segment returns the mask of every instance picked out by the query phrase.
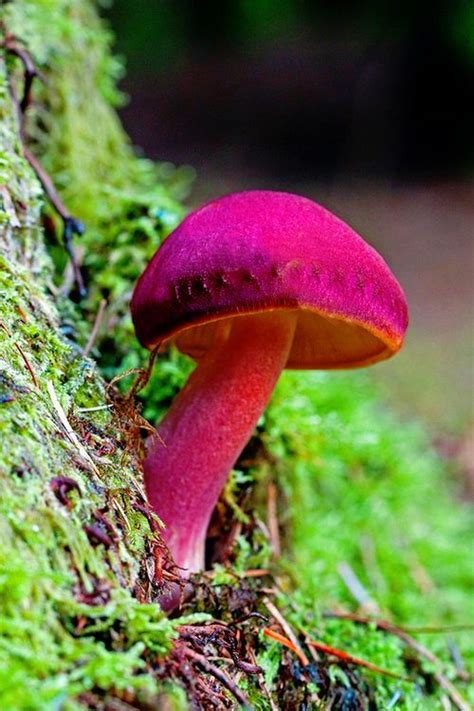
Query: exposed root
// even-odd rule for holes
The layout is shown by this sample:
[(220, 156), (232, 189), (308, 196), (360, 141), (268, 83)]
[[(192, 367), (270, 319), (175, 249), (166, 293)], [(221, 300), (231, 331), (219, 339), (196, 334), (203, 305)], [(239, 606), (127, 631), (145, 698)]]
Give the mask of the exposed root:
[(32, 87), (34, 79), (41, 76), (37, 69), (29, 52), (19, 44), (18, 40), (10, 32), (6, 32), (4, 39), (0, 43), (8, 54), (18, 57), (23, 67), (23, 89), (22, 98), (18, 99), (15, 89), (10, 81), (9, 87), (11, 96), (17, 111), (20, 128), (20, 137), (23, 144), (23, 154), (38, 178), (49, 201), (63, 222), (63, 243), (71, 263), (78, 292), (80, 299), (87, 294), (80, 267), (73, 247), (72, 240), (75, 234), (81, 236), (84, 232), (84, 227), (80, 221), (71, 215), (61, 200), (51, 179), (38, 160), (26, 146), (25, 125), (25, 117), (32, 100)]
[(178, 628), (180, 636), (174, 645), (172, 652), (165, 662), (161, 674), (165, 673), (180, 681), (187, 688), (193, 708), (200, 709), (207, 709), (210, 698), (215, 698), (216, 708), (234, 708), (231, 699), (221, 693), (225, 690), (244, 708), (251, 708), (248, 698), (229, 674), (210, 660), (216, 659), (247, 675), (258, 675), (262, 673), (262, 669), (252, 661), (246, 661), (243, 655), (249, 655), (248, 640), (241, 634), (239, 629), (218, 621), (214, 621), (205, 625), (186, 625)]

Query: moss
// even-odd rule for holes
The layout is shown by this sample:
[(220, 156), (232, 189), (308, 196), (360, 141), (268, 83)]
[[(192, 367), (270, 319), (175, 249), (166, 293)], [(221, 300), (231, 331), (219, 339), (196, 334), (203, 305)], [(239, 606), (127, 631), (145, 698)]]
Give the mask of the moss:
[[(37, 84), (25, 131), (31, 148), (53, 177), (67, 206), (86, 224), (85, 236), (76, 242), (88, 287), (88, 297), (73, 304), (58, 220), (45, 203), (40, 186), (23, 158), (15, 110), (8, 92), (7, 78), (21, 88), (21, 66), (10, 56), (0, 66), (0, 320), (0, 480), (0, 707), (11, 709), (77, 709), (103, 703), (107, 696), (123, 698), (133, 705), (157, 704), (157, 693), (164, 692), (177, 709), (184, 706), (176, 678), (193, 694), (172, 658), (180, 626), (202, 617), (167, 619), (154, 603), (156, 588), (148, 582), (160, 541), (136, 505), (143, 504), (141, 475), (133, 442), (138, 441), (139, 413), (106, 390), (106, 381), (147, 364), (147, 356), (134, 339), (127, 307), (133, 283), (157, 245), (183, 215), (182, 201), (191, 172), (136, 157), (112, 109), (122, 99), (114, 87), (122, 67), (110, 54), (111, 36), (90, 0), (22, 0), (2, 6), (2, 18), (10, 30), (25, 42), (47, 81)], [(321, 707), (317, 696), (346, 707), (372, 699), (385, 709), (400, 695), (396, 708), (439, 708), (441, 695), (428, 663), (409, 655), (398, 639), (369, 626), (323, 617), (326, 610), (358, 608), (337, 570), (341, 562), (351, 566), (385, 616), (401, 624), (444, 624), (469, 620), (472, 584), (469, 543), (472, 528), (465, 507), (455, 500), (444, 469), (419, 425), (400, 424), (388, 413), (365, 374), (338, 375), (286, 373), (254, 440), (257, 464), (249, 469), (244, 456), (217, 510), (223, 520), (238, 519), (241, 529), (229, 560), (199, 582), (185, 613), (204, 611), (229, 622), (252, 610), (268, 615), (263, 598), (276, 585), (275, 602), (304, 643), (303, 632), (396, 672), (411, 674), (415, 683), (398, 682), (345, 666), (316, 665), (304, 675), (293, 653), (258, 633), (266, 623), (254, 617), (240, 635), (263, 668), (268, 688), (282, 708)], [(166, 409), (193, 365), (173, 350), (159, 358), (147, 387), (140, 394), (146, 416), (155, 421)], [(279, 517), (285, 556), (274, 562), (265, 526), (267, 481), (276, 481), (280, 490)], [(258, 710), (270, 708), (267, 696), (254, 675), (245, 677), (233, 666), (230, 671)], [(456, 678), (443, 634), (420, 637), (440, 658), (447, 676)], [(63, 504), (53, 490), (57, 477), (69, 477), (78, 483)], [(106, 306), (89, 359), (82, 354), (103, 299)], [(471, 655), (466, 632), (454, 637), (467, 665)], [(90, 538), (90, 525), (113, 538), (108, 548)], [(247, 579), (248, 569), (270, 568), (273, 577)], [(118, 384), (125, 393), (132, 381), (124, 377)]]
[[(0, 182), (2, 189), (0, 236), (1, 345), (0, 350), (1, 501), (0, 600), (0, 707), (10, 709), (55, 708), (89, 690), (132, 689), (140, 695), (155, 695), (160, 685), (145, 671), (144, 648), (164, 654), (175, 635), (175, 624), (166, 619), (157, 606), (140, 604), (134, 594), (141, 578), (144, 555), (159, 543), (144, 517), (133, 507), (143, 501), (141, 477), (135, 454), (128, 446), (121, 413), (107, 397), (104, 383), (94, 362), (81, 355), (100, 285), (93, 282), (88, 303), (74, 308), (56, 287), (65, 259), (55, 259), (58, 249), (46, 248), (41, 216), (48, 213), (38, 181), (23, 158), (16, 112), (8, 91), (8, 81), (21, 92), (21, 65), (10, 57), (1, 56)], [(26, 124), (30, 143), (63, 188), (63, 198), (89, 226), (83, 247), (94, 256), (94, 241), (101, 239), (108, 247), (124, 233), (132, 244), (138, 232), (127, 215), (133, 211), (146, 213), (165, 209), (177, 221), (182, 211), (172, 197), (173, 187), (164, 188), (160, 168), (135, 158), (110, 107), (116, 63), (108, 59), (109, 35), (99, 22), (91, 2), (21, 2), (2, 8), (4, 23), (27, 47), (46, 79), (45, 87), (35, 86), (35, 104)], [(62, 503), (54, 493), (54, 480), (66, 476), (78, 486)], [(92, 525), (113, 536), (112, 546), (99, 545), (87, 531)], [(97, 274), (111, 256), (103, 251)], [(159, 228), (159, 218), (148, 218)], [(144, 247), (140, 265), (148, 256)]]
[[(380, 615), (400, 625), (437, 627), (454, 623), (465, 624), (474, 618), (474, 602), (468, 591), (473, 587), (472, 545), (473, 523), (472, 508), (455, 499), (456, 493), (448, 480), (445, 466), (432, 450), (427, 435), (419, 424), (402, 424), (383, 406), (370, 379), (364, 374), (286, 373), (279, 384), (266, 420), (266, 442), (278, 460), (278, 477), (288, 505), (282, 511), (282, 522), (287, 538), (287, 571), (301, 608), (311, 610), (314, 600), (318, 603), (311, 631), (324, 641), (391, 670), (403, 672), (407, 649), (397, 640), (374, 629), (344, 621), (321, 619), (322, 612), (332, 610), (357, 611), (358, 605), (339, 572), (341, 564), (347, 563), (363, 584)], [(444, 661), (449, 676), (454, 675), (446, 634), (416, 636)], [(438, 708), (439, 698), (421, 698), (419, 688), (403, 684), (403, 699), (397, 707), (416, 708)], [(454, 636), (465, 663), (472, 668), (473, 660), (469, 629)], [(377, 682), (377, 696), (383, 709), (398, 685), (381, 677)]]

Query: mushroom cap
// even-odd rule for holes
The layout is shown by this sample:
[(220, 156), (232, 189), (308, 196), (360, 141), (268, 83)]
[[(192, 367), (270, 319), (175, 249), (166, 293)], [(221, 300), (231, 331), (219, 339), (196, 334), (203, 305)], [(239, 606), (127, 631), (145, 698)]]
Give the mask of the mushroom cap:
[(165, 240), (137, 283), (132, 301), (132, 315), (138, 339), (148, 348), (173, 338), (180, 350), (199, 361), (213, 344), (223, 320), (267, 311), (288, 310), (297, 312), (297, 323), (293, 345), (286, 364), (286, 368), (317, 369), (347, 368), (367, 365), (389, 357), (400, 349), (408, 323), (407, 305), (401, 288), (381, 256), (346, 224), (321, 206), (307, 198), (287, 193), (268, 191), (248, 191), (229, 195), (212, 201), (190, 214)]

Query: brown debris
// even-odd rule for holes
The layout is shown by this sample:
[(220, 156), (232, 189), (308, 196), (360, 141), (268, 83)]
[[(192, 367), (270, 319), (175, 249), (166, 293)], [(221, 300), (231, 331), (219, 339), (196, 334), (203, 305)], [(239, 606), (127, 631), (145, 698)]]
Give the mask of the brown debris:
[(81, 496), (81, 490), (79, 484), (72, 478), (64, 476), (60, 476), (51, 479), (50, 486), (58, 501), (70, 510), (72, 509), (72, 503), (68, 495), (73, 491), (76, 491)]
[[(249, 654), (251, 648), (246, 637), (239, 629), (218, 621), (214, 621), (207, 624), (195, 625), (185, 625), (178, 628), (180, 637), (174, 644), (172, 652), (160, 666), (159, 677), (165, 678), (171, 677), (181, 682), (186, 689), (193, 709), (203, 709), (214, 708), (218, 709), (235, 708), (232, 700), (223, 692), (227, 691), (243, 708), (251, 709), (250, 703), (235, 681), (239, 671), (247, 675), (262, 675), (262, 670), (255, 662), (254, 657)], [(215, 664), (214, 660), (224, 662), (230, 671), (233, 667), (235, 671), (231, 674)]]
[[(95, 577), (91, 579), (92, 583), (92, 590), (86, 590), (83, 583), (79, 585), (75, 593), (76, 598), (78, 602), (86, 605), (93, 606), (105, 605), (111, 600), (111, 593), (110, 584), (105, 580), (100, 580)], [(84, 620), (84, 625), (87, 621), (86, 618), (80, 618)], [(79, 622), (80, 626), (83, 623)]]
[(101, 544), (108, 548), (112, 546), (113, 542), (110, 537), (98, 523), (95, 524), (87, 525), (86, 524), (83, 528), (92, 546), (96, 546)]

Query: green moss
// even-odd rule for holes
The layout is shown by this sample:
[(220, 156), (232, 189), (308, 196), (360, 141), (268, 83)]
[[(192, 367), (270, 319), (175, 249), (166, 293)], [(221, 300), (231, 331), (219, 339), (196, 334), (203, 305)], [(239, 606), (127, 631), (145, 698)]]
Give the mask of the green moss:
[[(332, 610), (357, 611), (358, 605), (337, 569), (345, 562), (355, 573), (384, 617), (401, 625), (434, 626), (469, 623), (474, 617), (474, 602), (469, 592), (473, 587), (472, 543), (474, 531), (472, 509), (457, 499), (441, 460), (433, 453), (426, 434), (418, 424), (401, 424), (383, 407), (369, 378), (364, 374), (287, 373), (281, 378), (266, 420), (266, 439), (272, 453), (279, 458), (278, 476), (287, 504), (282, 508), (281, 521), (286, 532), (287, 567), (302, 609), (310, 609), (314, 600), (317, 604), (313, 633), (323, 640), (393, 671), (402, 671), (403, 644), (386, 634), (343, 621), (320, 619), (321, 612)], [(417, 636), (427, 647), (440, 656), (452, 676), (453, 670), (445, 634)], [(466, 664), (472, 667), (473, 657), (470, 631), (459, 632), (454, 636)], [(428, 708), (429, 699), (420, 700), (418, 689), (404, 685), (406, 708)], [(381, 679), (376, 684), (382, 709), (398, 683)], [(434, 709), (440, 701), (432, 700)]]
[[(27, 131), (31, 146), (62, 188), (62, 198), (87, 224), (85, 269), (101, 274), (103, 281), (91, 279), (89, 302), (74, 308), (54, 285), (60, 283), (64, 258), (53, 244), (46, 250), (39, 211), (45, 205), (38, 182), (22, 156), (16, 112), (9, 95), (7, 79), (21, 91), (21, 64), (9, 56), (0, 58), (0, 183), (2, 187), (0, 242), (1, 341), (0, 346), (0, 476), (2, 492), (0, 512), (0, 708), (11, 709), (55, 708), (89, 690), (131, 689), (150, 698), (160, 687), (145, 669), (144, 649), (163, 655), (176, 635), (174, 626), (155, 605), (140, 604), (133, 594), (141, 575), (145, 552), (158, 544), (144, 517), (133, 508), (143, 500), (141, 477), (135, 453), (128, 449), (123, 415), (107, 399), (104, 383), (94, 362), (81, 355), (101, 288), (120, 299), (133, 271), (124, 255), (117, 261), (108, 251), (113, 243), (125, 248), (137, 239), (138, 228), (130, 213), (140, 214), (149, 232), (163, 224), (154, 213), (164, 209), (176, 222), (182, 211), (172, 195), (177, 195), (179, 181), (170, 171), (136, 159), (110, 106), (117, 66), (108, 53), (110, 36), (97, 19), (92, 2), (39, 2), (33, 1), (5, 5), (1, 15), (9, 30), (25, 43), (45, 77), (45, 85), (35, 84), (35, 103), (28, 116)], [(86, 528), (97, 523), (99, 510), (116, 533), (116, 541), (108, 548), (91, 541)], [(70, 507), (59, 501), (51, 486), (56, 477), (71, 477), (80, 491), (70, 493)], [(134, 265), (136, 275), (154, 246), (147, 243)], [(105, 248), (99, 260), (93, 246), (99, 240)], [(125, 308), (122, 302), (113, 312), (122, 318)], [(114, 293), (110, 274), (116, 277)]]

